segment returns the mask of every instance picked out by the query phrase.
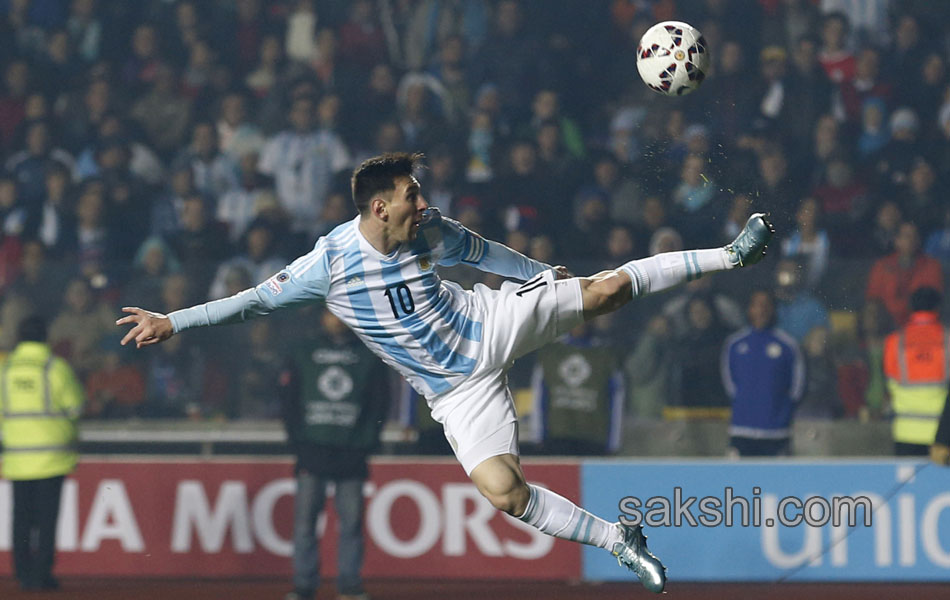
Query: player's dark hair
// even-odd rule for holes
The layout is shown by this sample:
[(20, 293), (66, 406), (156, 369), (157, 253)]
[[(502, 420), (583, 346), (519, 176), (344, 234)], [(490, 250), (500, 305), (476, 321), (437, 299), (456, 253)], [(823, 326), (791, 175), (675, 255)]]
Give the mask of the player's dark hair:
[(370, 202), (375, 195), (381, 192), (395, 190), (395, 178), (412, 176), (416, 167), (420, 166), (424, 155), (420, 153), (410, 153), (400, 152), (385, 154), (365, 160), (354, 172), (351, 179), (352, 198), (357, 209), (361, 215), (368, 209)]
[(911, 310), (915, 312), (920, 311), (937, 311), (942, 301), (941, 294), (937, 289), (927, 286), (916, 289), (912, 294), (910, 300)]
[(32, 315), (23, 319), (20, 323), (17, 329), (17, 338), (19, 342), (46, 342), (47, 338), (47, 329), (45, 320), (40, 316), (36, 315)]

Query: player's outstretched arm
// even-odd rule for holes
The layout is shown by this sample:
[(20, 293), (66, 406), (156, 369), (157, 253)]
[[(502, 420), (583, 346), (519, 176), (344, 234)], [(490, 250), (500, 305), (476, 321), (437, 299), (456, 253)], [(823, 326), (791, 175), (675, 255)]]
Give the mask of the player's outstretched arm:
[(174, 311), (166, 315), (128, 306), (122, 310), (131, 314), (118, 320), (116, 325), (135, 324), (120, 342), (124, 345), (134, 340), (137, 348), (161, 342), (175, 334), (191, 328), (243, 322), (249, 319), (269, 314), (275, 310), (299, 305), (325, 299), (329, 284), (329, 267), (322, 237), (312, 252), (305, 255), (263, 283), (229, 297)]
[(122, 346), (134, 340), (137, 348), (154, 344), (161, 342), (169, 338), (175, 333), (170, 319), (164, 314), (148, 311), (135, 307), (123, 307), (121, 311), (132, 314), (116, 320), (116, 325), (134, 324), (121, 341)]

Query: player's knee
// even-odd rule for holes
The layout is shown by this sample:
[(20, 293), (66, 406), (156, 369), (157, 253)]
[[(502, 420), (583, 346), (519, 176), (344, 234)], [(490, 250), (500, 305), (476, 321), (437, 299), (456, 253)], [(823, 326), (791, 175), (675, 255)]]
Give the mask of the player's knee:
[(522, 483), (514, 486), (506, 490), (494, 493), (483, 491), (483, 495), (488, 499), (495, 508), (510, 515), (517, 517), (522, 515), (526, 509), (530, 495), (530, 490), (527, 485)]

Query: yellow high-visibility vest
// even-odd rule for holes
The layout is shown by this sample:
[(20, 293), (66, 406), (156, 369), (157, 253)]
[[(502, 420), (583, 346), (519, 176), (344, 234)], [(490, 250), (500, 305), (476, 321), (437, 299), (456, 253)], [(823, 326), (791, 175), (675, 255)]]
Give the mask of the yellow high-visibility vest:
[(83, 390), (71, 368), (63, 359), (53, 356), (48, 344), (36, 342), (21, 342), (0, 365), (0, 431), (3, 446), (2, 477), (12, 480), (43, 479), (67, 474), (73, 470), (78, 460), (78, 432), (76, 423), (81, 413), (84, 397)]
[(950, 382), (950, 332), (939, 323), (936, 313), (920, 311), (912, 314), (909, 322), (903, 329), (888, 336), (885, 342), (884, 357), (884, 367), (893, 410), (892, 434), (894, 441), (913, 444), (928, 445), (933, 443)]

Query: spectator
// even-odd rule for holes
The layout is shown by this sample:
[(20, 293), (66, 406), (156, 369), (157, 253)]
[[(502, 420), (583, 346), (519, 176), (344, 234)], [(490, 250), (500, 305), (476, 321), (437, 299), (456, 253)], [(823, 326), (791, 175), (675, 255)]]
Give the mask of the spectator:
[(287, 260), (275, 253), (276, 242), (271, 224), (265, 220), (259, 219), (251, 223), (243, 237), (242, 252), (238, 255), (226, 260), (219, 266), (209, 291), (209, 298), (214, 299), (222, 298), (232, 295), (226, 290), (225, 281), (227, 275), (232, 269), (239, 268), (248, 273), (252, 285), (266, 280), (287, 265)]
[(151, 145), (164, 159), (172, 156), (180, 147), (185, 138), (192, 111), (192, 101), (176, 92), (176, 77), (172, 69), (164, 65), (156, 65), (149, 92), (144, 95), (132, 106), (131, 115), (142, 128)]
[(208, 407), (214, 405), (214, 399), (209, 392), (206, 382), (210, 377), (210, 368), (203, 352), (196, 346), (183, 341), (178, 335), (177, 339), (170, 344), (165, 344), (148, 358), (145, 370), (145, 380), (146, 398), (139, 411), (139, 416), (147, 418), (181, 419), (186, 418), (196, 420), (209, 413)]
[[(39, 239), (46, 247), (51, 256), (58, 259), (64, 258), (68, 252), (75, 248), (76, 234), (73, 207), (68, 196), (70, 191), (70, 179), (68, 171), (60, 165), (52, 165), (45, 170), (45, 192), (41, 200), (32, 205), (28, 203), (26, 216), (22, 232), (25, 238)], [(96, 186), (101, 196), (101, 184), (87, 184), (87, 188)]]
[(79, 58), (86, 63), (93, 63), (99, 58), (101, 49), (103, 26), (101, 18), (96, 14), (96, 0), (73, 0), (70, 4), (70, 14), (66, 26), (72, 45), (76, 48)]
[(0, 348), (10, 350), (16, 342), (15, 334), (20, 321), (31, 314), (36, 314), (47, 320), (52, 319), (58, 310), (62, 301), (64, 282), (67, 276), (62, 264), (48, 260), (45, 248), (42, 243), (36, 240), (25, 240), (22, 247), (21, 269), (18, 276), (8, 288), (0, 312)]
[(829, 329), (819, 326), (810, 330), (801, 343), (808, 376), (803, 396), (795, 411), (795, 417), (822, 420), (829, 420), (839, 418), (844, 414), (844, 408), (838, 394), (837, 362), (829, 338)]
[(279, 37), (273, 34), (264, 36), (259, 46), (259, 57), (257, 65), (245, 78), (245, 84), (257, 98), (267, 97), (281, 79), (282, 69), (283, 51)]
[(938, 260), (944, 266), (950, 264), (950, 207), (943, 209), (943, 216), (940, 222), (941, 226), (930, 234), (927, 238), (924, 247), (924, 252), (928, 255)]
[(857, 253), (863, 244), (860, 234), (860, 225), (869, 215), (870, 204), (867, 185), (856, 176), (853, 164), (843, 154), (829, 157), (822, 183), (815, 187), (811, 194), (820, 202), (823, 218), (833, 245), (844, 253)]
[(796, 213), (796, 220), (797, 228), (789, 236), (782, 240), (781, 250), (783, 258), (789, 258), (805, 265), (804, 285), (812, 289), (817, 288), (826, 270), (830, 254), (830, 242), (826, 230), (819, 228), (820, 214), (820, 205), (814, 198), (808, 197), (802, 200)]
[(888, 52), (890, 72), (897, 74), (896, 87), (900, 90), (910, 89), (910, 87), (919, 88), (919, 67), (923, 62), (925, 50), (925, 44), (921, 39), (919, 22), (914, 15), (905, 13), (899, 16), (894, 31), (893, 43), (889, 53)]
[(437, 80), (429, 74), (409, 73), (401, 79), (396, 91), (396, 117), (401, 127), (405, 141), (412, 147), (428, 150), (446, 136), (448, 123), (455, 116), (450, 113), (451, 106), (448, 102), (447, 92)]
[(112, 310), (105, 303), (98, 299), (87, 281), (82, 278), (74, 278), (67, 286), (63, 301), (63, 308), (52, 322), (49, 331), (49, 343), (57, 354), (69, 360), (82, 378), (101, 365), (103, 357), (101, 341), (115, 330), (115, 318)]
[(885, 124), (887, 115), (886, 103), (880, 98), (872, 96), (865, 99), (862, 105), (861, 114), (862, 129), (858, 141), (857, 149), (862, 162), (877, 161), (878, 153), (885, 148), (890, 139), (889, 131)]
[(909, 300), (914, 291), (922, 287), (931, 287), (941, 292), (943, 288), (942, 272), (938, 261), (920, 252), (920, 240), (917, 227), (912, 223), (906, 222), (901, 224), (894, 242), (895, 250), (890, 255), (880, 258), (874, 263), (870, 272), (866, 292), (866, 299), (880, 299), (895, 323), (901, 326), (905, 324), (910, 313)]
[(218, 262), (228, 256), (230, 249), (227, 237), (227, 229), (223, 224), (209, 217), (205, 199), (195, 192), (185, 197), (182, 210), (181, 229), (171, 235), (169, 242), (181, 264), (184, 273), (193, 281), (209, 281), (216, 267)]
[(942, 224), (943, 212), (941, 208), (943, 193), (937, 189), (937, 183), (936, 174), (931, 163), (921, 157), (915, 160), (910, 169), (907, 182), (898, 191), (897, 198), (903, 214), (918, 227), (922, 238), (926, 239)]
[(101, 365), (90, 373), (85, 386), (87, 401), (84, 417), (95, 419), (111, 419), (132, 418), (138, 414), (145, 395), (145, 387), (143, 377), (137, 365), (131, 363), (122, 351), (119, 341), (114, 335), (103, 338), (101, 347), (103, 358)]
[(216, 199), (238, 186), (237, 167), (230, 157), (220, 151), (215, 127), (213, 123), (206, 121), (195, 123), (192, 129), (191, 145), (176, 158), (176, 163), (181, 165), (186, 164), (191, 167), (193, 174), (193, 180), (197, 191), (211, 198)]
[(706, 158), (696, 154), (690, 154), (683, 161), (679, 182), (673, 192), (673, 202), (682, 214), (681, 232), (690, 246), (704, 247), (716, 243), (712, 238), (717, 236), (714, 228), (709, 227), (709, 222), (717, 219), (722, 211), (720, 204), (717, 200), (719, 186), (708, 173)]
[(262, 173), (274, 178), (278, 197), (283, 207), (289, 214), (295, 230), (313, 232), (334, 175), (350, 165), (349, 152), (338, 135), (331, 131), (314, 129), (315, 107), (312, 98), (302, 97), (293, 101), (290, 112), (290, 121), (292, 128), (279, 133), (268, 140), (261, 155), (258, 167)]
[(830, 326), (826, 306), (802, 284), (803, 274), (801, 265), (791, 260), (785, 259), (776, 266), (776, 282), (775, 295), (777, 302), (777, 327), (792, 337), (801, 345), (807, 336), (814, 328), (826, 328)]
[(723, 342), (730, 330), (717, 316), (713, 295), (696, 294), (691, 297), (685, 307), (685, 322), (682, 327), (682, 332), (676, 339), (677, 350), (673, 362), (677, 393), (672, 396), (663, 411), (665, 419), (724, 418), (728, 415), (729, 399), (724, 392), (719, 363), (719, 358)]
[(887, 396), (886, 383), (883, 367), (883, 357), (885, 338), (894, 329), (893, 324), (883, 304), (878, 300), (870, 300), (865, 303), (860, 316), (859, 329), (863, 355), (867, 371), (867, 384), (864, 397), (869, 417), (877, 419), (882, 417), (887, 407)]
[(340, 48), (341, 58), (358, 68), (368, 70), (386, 57), (386, 43), (384, 34), (378, 19), (378, 14), (371, 0), (356, 0), (350, 4), (349, 19), (340, 26)]
[(18, 184), (18, 191), (21, 198), (27, 204), (38, 201), (43, 195), (46, 171), (56, 166), (63, 167), (72, 179), (75, 168), (75, 161), (66, 151), (52, 145), (49, 124), (43, 121), (34, 121), (26, 124), (26, 149), (13, 154), (6, 162), (6, 169), (16, 177)]
[(131, 53), (126, 60), (122, 70), (122, 79), (136, 94), (146, 87), (156, 82), (161, 78), (162, 65), (159, 57), (158, 36), (155, 27), (149, 24), (141, 24), (134, 30), (131, 41)]
[(840, 109), (845, 120), (853, 124), (859, 122), (861, 118), (861, 110), (865, 101), (871, 98), (880, 98), (887, 106), (891, 102), (893, 93), (891, 84), (882, 78), (880, 68), (880, 54), (875, 48), (864, 48), (859, 54), (856, 61), (854, 78), (840, 84)]
[(661, 314), (650, 319), (642, 334), (638, 337), (633, 350), (624, 362), (624, 371), (627, 382), (629, 413), (637, 419), (658, 419), (662, 416), (664, 408), (674, 393), (673, 382), (673, 367), (678, 349), (674, 341), (673, 330), (669, 319)]
[(724, 386), (732, 400), (732, 415), (729, 430), (731, 450), (741, 457), (790, 455), (791, 423), (795, 405), (801, 397), (805, 384), (805, 366), (797, 342), (775, 326), (775, 309), (772, 294), (761, 289), (751, 295), (748, 307), (749, 327), (739, 331), (726, 340), (722, 355), (722, 374)]
[(264, 185), (264, 177), (256, 170), (259, 159), (257, 153), (248, 153), (240, 157), (238, 165), (238, 174), (239, 184), (231, 188), (217, 199), (216, 218), (227, 226), (230, 242), (237, 242), (244, 234), (248, 225), (257, 215), (257, 210), (263, 196), (272, 194), (272, 190)]
[(691, 301), (698, 298), (705, 301), (712, 309), (712, 322), (723, 325), (730, 330), (734, 330), (744, 326), (745, 320), (742, 309), (730, 296), (713, 290), (714, 278), (710, 277), (701, 277), (685, 284), (678, 293), (664, 303), (662, 307), (662, 314), (668, 318), (675, 338), (679, 339), (686, 336), (691, 326), (689, 322), (689, 306)]
[[(129, 136), (129, 125), (115, 113), (108, 113), (103, 116), (98, 128), (96, 139), (83, 149), (77, 160), (78, 175), (82, 178), (101, 176), (110, 177), (109, 170), (114, 169), (126, 176), (141, 181), (150, 186), (156, 186), (162, 183), (165, 177), (165, 166), (154, 152), (142, 142)], [(102, 161), (110, 156), (108, 152), (121, 151), (111, 165), (105, 165)]]
[(889, 254), (894, 251), (894, 243), (901, 225), (904, 221), (900, 206), (894, 200), (886, 200), (877, 207), (866, 253), (876, 258)]
[(133, 269), (131, 277), (124, 287), (122, 302), (123, 306), (137, 306), (144, 302), (160, 297), (165, 276), (179, 271), (180, 265), (169, 247), (160, 236), (151, 236), (144, 241), (137, 251), (133, 260)]
[(827, 75), (832, 82), (839, 85), (853, 78), (856, 70), (856, 61), (853, 55), (848, 49), (849, 23), (845, 14), (837, 12), (833, 12), (825, 15), (822, 26), (822, 48), (819, 54), (819, 60)]
[(890, 134), (889, 142), (880, 153), (876, 167), (876, 174), (888, 189), (893, 189), (906, 183), (909, 176), (909, 172), (914, 162), (920, 154), (919, 133), (920, 122), (918, 117), (912, 109), (905, 107), (900, 107), (892, 113), (889, 120)]
[[(784, 85), (785, 105), (795, 108), (783, 112), (781, 125), (784, 133), (790, 137), (792, 142), (790, 150), (793, 155), (798, 156), (807, 150), (812, 126), (822, 114), (827, 113), (831, 106), (833, 87), (818, 58), (818, 41), (807, 34), (799, 36), (792, 47), (789, 73)], [(796, 3), (800, 6), (807, 3)]]
[(25, 109), (26, 97), (30, 88), (30, 79), (31, 75), (28, 63), (24, 60), (11, 60), (4, 69), (4, 86), (3, 93), (0, 97), (0, 148), (7, 150), (13, 147), (15, 133), (25, 118), (26, 113)]
[(457, 120), (460, 116), (468, 114), (472, 101), (472, 94), (471, 83), (467, 77), (466, 47), (463, 37), (459, 35), (450, 35), (441, 41), (438, 58), (435, 64), (430, 68), (429, 72), (439, 83), (445, 91), (446, 101), (450, 106), (448, 112)]
[(539, 65), (540, 45), (536, 37), (524, 27), (523, 6), (514, 0), (503, 0), (497, 4), (494, 14), (494, 26), (492, 32), (481, 49), (480, 56), (472, 63), (479, 71), (474, 77), (477, 82), (482, 83), (490, 80), (497, 86), (503, 111), (514, 114), (528, 105), (527, 91), (537, 89), (536, 82), (548, 65)]
[(234, 352), (238, 365), (239, 379), (229, 392), (225, 413), (228, 418), (261, 419), (273, 419), (281, 417), (282, 411), (279, 395), (280, 377), (285, 365), (274, 345), (276, 335), (271, 320), (257, 320), (252, 323), (247, 334), (247, 339), (240, 352)]
[(215, 124), (219, 150), (229, 157), (232, 163), (236, 164), (246, 155), (250, 153), (259, 153), (264, 143), (264, 138), (259, 128), (248, 119), (246, 97), (238, 92), (231, 92), (221, 99), (218, 119)]
[(713, 130), (719, 132), (723, 138), (729, 140), (736, 139), (745, 127), (746, 116), (751, 114), (753, 99), (749, 91), (748, 76), (745, 67), (746, 60), (742, 45), (735, 40), (724, 40), (719, 51), (713, 57), (717, 74), (704, 83), (704, 93), (711, 104), (721, 108), (708, 117)]
[(918, 68), (920, 76), (913, 94), (906, 91), (901, 99), (902, 103), (909, 105), (928, 127), (923, 136), (929, 140), (933, 140), (937, 137), (930, 125), (936, 122), (939, 109), (945, 98), (945, 91), (947, 84), (945, 59), (938, 52), (929, 52)]

